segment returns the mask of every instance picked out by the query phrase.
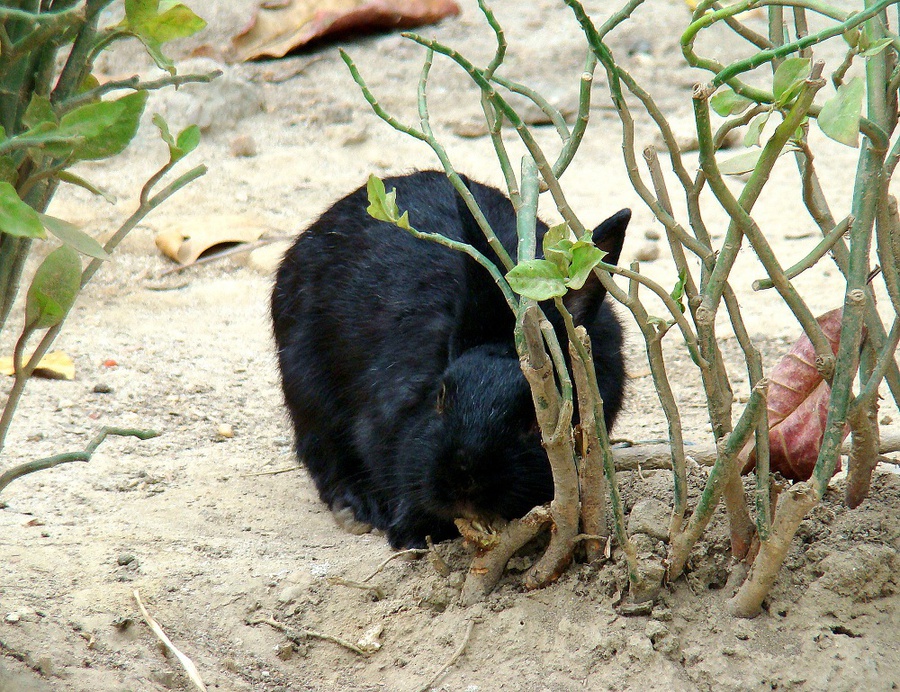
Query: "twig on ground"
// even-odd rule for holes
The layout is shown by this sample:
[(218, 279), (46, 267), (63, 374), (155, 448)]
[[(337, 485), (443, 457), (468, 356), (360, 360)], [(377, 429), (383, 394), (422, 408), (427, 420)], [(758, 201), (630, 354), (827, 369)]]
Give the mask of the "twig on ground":
[(373, 600), (383, 600), (385, 596), (384, 590), (378, 586), (344, 579), (340, 577), (331, 577), (327, 580), (330, 584), (344, 586), (349, 588), (353, 588), (366, 591), (372, 596)]
[(274, 475), (300, 470), (303, 466), (297, 465), (273, 470), (262, 471), (245, 474), (241, 474), (241, 478), (255, 477), (259, 476)]
[(450, 658), (428, 682), (417, 690), (417, 692), (428, 692), (435, 684), (458, 659), (463, 655), (471, 637), (472, 632), (474, 628), (474, 620), (469, 620), (463, 640), (460, 645)]
[(206, 692), (207, 688), (195, 664), (173, 644), (156, 621), (149, 614), (140, 598), (139, 591), (135, 588), (133, 595), (142, 614), (145, 621), (153, 632), (165, 646), (169, 650), (173, 653), (184, 668), (189, 678), (199, 690)]
[(393, 560), (404, 556), (421, 555), (427, 554), (430, 550), (426, 549), (413, 548), (395, 552), (381, 562), (373, 572), (361, 580), (362, 583), (368, 582), (378, 574), (387, 564)]
[(269, 617), (252, 620), (248, 620), (246, 623), (252, 626), (259, 624), (266, 624), (280, 631), (293, 641), (300, 642), (307, 638), (314, 638), (335, 643), (347, 649), (363, 656), (367, 656), (374, 652), (364, 650), (355, 644), (339, 637), (307, 628), (299, 629), (292, 628)]

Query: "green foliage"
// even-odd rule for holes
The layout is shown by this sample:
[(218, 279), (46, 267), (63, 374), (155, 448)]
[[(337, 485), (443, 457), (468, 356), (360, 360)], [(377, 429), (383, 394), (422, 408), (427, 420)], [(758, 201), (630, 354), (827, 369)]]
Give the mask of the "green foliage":
[(45, 229), (66, 245), (89, 257), (105, 261), (110, 256), (98, 242), (75, 225), (64, 220), (45, 214), (38, 214), (40, 220)]
[(32, 238), (44, 238), (46, 234), (37, 212), (20, 199), (14, 187), (9, 182), (0, 182), (0, 233), (13, 236)]
[(738, 94), (731, 89), (727, 87), (711, 97), (710, 102), (712, 108), (719, 116), (726, 117), (742, 113), (755, 102), (750, 99), (742, 96)]
[(859, 126), (865, 92), (865, 81), (860, 77), (855, 77), (848, 82), (838, 87), (836, 95), (827, 101), (822, 107), (817, 120), (819, 126), (823, 133), (834, 140), (851, 147), (857, 147), (859, 142)]
[(408, 217), (408, 212), (405, 211), (401, 214), (396, 202), (396, 190), (386, 193), (383, 181), (373, 174), (369, 178), (367, 184), (367, 191), (369, 203), (367, 213), (375, 219), (388, 222), (406, 230), (410, 229)]
[(685, 313), (685, 306), (683, 301), (685, 294), (685, 287), (687, 276), (687, 271), (685, 267), (679, 270), (678, 279), (670, 295), (675, 302), (682, 313)]
[(606, 254), (594, 245), (589, 232), (574, 242), (569, 238), (569, 230), (567, 224), (560, 224), (549, 229), (543, 240), (543, 250), (545, 259), (534, 259), (519, 263), (507, 273), (506, 278), (513, 291), (527, 298), (540, 301), (563, 296), (570, 289), (580, 289), (596, 266), (602, 261)]
[(811, 60), (807, 58), (792, 57), (784, 60), (776, 69), (773, 80), (773, 91), (776, 107), (783, 107), (792, 101), (799, 93), (810, 71)]
[(190, 36), (206, 27), (206, 22), (196, 15), (184, 4), (157, 0), (125, 0), (126, 17), (117, 28), (139, 39), (159, 67), (175, 74), (174, 64), (162, 53), (162, 45), (173, 40)]
[[(156, 205), (205, 171), (202, 166), (180, 177), (151, 198), (151, 191), (174, 165), (199, 145), (200, 133), (196, 126), (187, 127), (173, 139), (165, 122), (157, 115), (154, 120), (170, 153), (170, 162), (150, 177), (140, 195), (140, 207), (103, 247), (94, 237), (68, 221), (44, 214), (60, 182), (75, 185), (114, 202), (111, 196), (70, 168), (79, 162), (106, 160), (124, 151), (135, 137), (151, 90), (193, 81), (209, 81), (216, 75), (177, 75), (172, 62), (161, 51), (166, 42), (192, 35), (206, 24), (183, 4), (164, 0), (125, 0), (126, 19), (114, 26), (100, 28), (104, 0), (74, 0), (49, 3), (17, 3), (28, 8), (0, 12), (3, 51), (0, 55), (0, 332), (5, 328), (23, 277), (27, 255), (45, 239), (61, 245), (49, 251), (28, 284), (24, 328), (15, 348), (19, 358), (30, 334), (39, 329), (48, 329), (34, 353), (38, 357), (48, 349), (82, 287), (127, 232)], [(140, 40), (157, 64), (171, 74), (147, 83), (137, 78), (102, 85), (92, 73), (95, 59), (115, 41), (132, 38)], [(0, 450), (26, 382), (19, 372), (0, 415)], [(125, 95), (106, 97), (106, 93), (128, 91)], [(83, 268), (82, 255), (91, 261)]]
[(55, 326), (62, 321), (74, 303), (80, 287), (82, 265), (78, 252), (64, 244), (56, 249), (47, 256), (36, 271), (26, 296), (25, 318), (26, 330), (45, 329)]

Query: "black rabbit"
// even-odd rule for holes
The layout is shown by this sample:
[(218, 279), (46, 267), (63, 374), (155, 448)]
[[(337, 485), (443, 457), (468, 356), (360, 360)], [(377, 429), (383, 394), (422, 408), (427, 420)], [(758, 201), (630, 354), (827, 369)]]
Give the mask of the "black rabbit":
[[(529, 388), (520, 368), (513, 341), (514, 316), (487, 272), (466, 255), (424, 240), (367, 215), (367, 192), (363, 186), (333, 205), (295, 241), (279, 268), (272, 297), (272, 313), (285, 399), (294, 427), (298, 456), (305, 462), (323, 501), (339, 516), (384, 530), (393, 548), (422, 547), (427, 535), (439, 541), (455, 535), (453, 518), (515, 518), (553, 497), (552, 475), (537, 427)], [(423, 171), (384, 180), (387, 190), (396, 189), (399, 209), (407, 210), (413, 227), (472, 244), (500, 266), (470, 212), (443, 173)], [(566, 295), (565, 304), (590, 335), (608, 427), (621, 407), (625, 379), (621, 327), (604, 299), (605, 291), (593, 275), (582, 289)], [(498, 189), (464, 180), (503, 245), (516, 256), (516, 218), (511, 202)], [(608, 252), (606, 262), (617, 262), (631, 212), (626, 208), (605, 221), (593, 233), (594, 243)], [(566, 344), (562, 320), (551, 303), (544, 309)], [(538, 221), (539, 240), (548, 227)]]

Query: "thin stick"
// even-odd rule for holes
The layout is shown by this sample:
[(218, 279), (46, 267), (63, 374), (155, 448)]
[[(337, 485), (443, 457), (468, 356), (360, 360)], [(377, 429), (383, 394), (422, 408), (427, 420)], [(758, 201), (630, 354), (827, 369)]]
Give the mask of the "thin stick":
[(349, 641), (333, 635), (306, 628), (296, 630), (271, 618), (260, 618), (247, 623), (251, 625), (262, 624), (266, 624), (282, 632), (290, 639), (294, 641), (301, 640), (305, 638), (314, 638), (335, 643), (353, 652), (363, 656), (368, 656), (374, 651), (367, 651)]
[(299, 470), (302, 468), (299, 464), (294, 466), (279, 469), (242, 474), (240, 477), (244, 478), (271, 475), (276, 475)]
[(150, 615), (146, 609), (140, 598), (139, 591), (135, 588), (133, 595), (142, 614), (146, 623), (165, 646), (169, 650), (173, 653), (184, 668), (189, 678), (200, 691), (207, 692), (207, 688), (200, 675), (199, 671), (191, 659), (181, 652), (171, 641), (164, 632), (160, 626)]
[(376, 601), (385, 599), (385, 593), (383, 589), (376, 585), (367, 584), (344, 579), (340, 577), (331, 577), (327, 580), (330, 584), (348, 587), (365, 591)]
[(381, 562), (373, 572), (361, 580), (362, 583), (368, 582), (378, 574), (391, 561), (400, 557), (410, 555), (423, 555), (428, 553), (429, 549), (421, 549), (413, 548), (396, 552)]
[(458, 659), (462, 656), (469, 642), (474, 626), (474, 620), (469, 620), (463, 640), (460, 645), (451, 657), (427, 683), (421, 687), (417, 689), (417, 692), (428, 692), (450, 667), (454, 665)]

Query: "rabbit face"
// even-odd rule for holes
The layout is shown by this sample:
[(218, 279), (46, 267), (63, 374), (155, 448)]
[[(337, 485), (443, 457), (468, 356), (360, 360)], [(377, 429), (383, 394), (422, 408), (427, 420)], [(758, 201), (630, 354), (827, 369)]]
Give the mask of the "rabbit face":
[(420, 481), (419, 492), (424, 510), (450, 520), (459, 517), (490, 520), (496, 518), (510, 519), (524, 514), (535, 505), (552, 499), (553, 484), (548, 459), (541, 445), (529, 388), (514, 354), (499, 354), (495, 348), (483, 347), (470, 350), (451, 363), (444, 376), (424, 438), (434, 440), (430, 449), (421, 449), (422, 458), (431, 460), (417, 468)]

